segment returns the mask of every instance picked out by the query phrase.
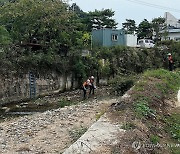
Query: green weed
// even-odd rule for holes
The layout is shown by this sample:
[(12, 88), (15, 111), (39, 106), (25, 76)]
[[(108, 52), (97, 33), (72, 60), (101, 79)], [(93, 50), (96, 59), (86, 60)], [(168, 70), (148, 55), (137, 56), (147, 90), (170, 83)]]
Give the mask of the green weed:
[(172, 138), (179, 142), (180, 144), (180, 114), (178, 113), (176, 114), (174, 114), (169, 117), (165, 118), (166, 126), (165, 130), (168, 132), (170, 132)]
[(172, 154), (180, 154), (180, 147), (171, 147), (170, 150)]
[(180, 76), (178, 72), (171, 72), (167, 70), (161, 69), (157, 69), (159, 70), (150, 71), (146, 71), (144, 75), (145, 78), (147, 79), (151, 77), (153, 77), (161, 80), (163, 82), (161, 83), (156, 84), (156, 87), (159, 88), (160, 91), (161, 89), (164, 94), (168, 94), (169, 92), (169, 90), (177, 91), (179, 89), (180, 83)]
[(121, 129), (128, 130), (130, 130), (135, 129), (135, 125), (132, 123), (124, 123), (121, 127)]
[(66, 106), (69, 106), (77, 104), (77, 102), (72, 101), (65, 98), (61, 98), (58, 103), (58, 105), (61, 109), (62, 108)]
[(151, 135), (150, 138), (151, 143), (155, 144), (159, 143), (160, 139), (157, 135)]
[(141, 118), (150, 116), (155, 114), (156, 113), (155, 110), (151, 109), (148, 104), (145, 100), (140, 100), (136, 102), (134, 106), (135, 112), (137, 116)]
[(86, 127), (83, 127), (69, 131), (70, 135), (70, 137), (71, 137), (73, 142), (77, 141), (87, 130), (87, 128)]
[(101, 113), (96, 114), (96, 121), (100, 119), (100, 117), (106, 112), (104, 111), (99, 112)]

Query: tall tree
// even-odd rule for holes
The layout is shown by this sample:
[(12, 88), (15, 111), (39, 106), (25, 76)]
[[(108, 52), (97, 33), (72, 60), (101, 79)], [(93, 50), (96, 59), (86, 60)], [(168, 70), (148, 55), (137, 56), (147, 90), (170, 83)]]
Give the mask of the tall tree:
[(160, 40), (160, 39), (162, 35), (163, 34), (159, 32), (163, 30), (166, 28), (165, 19), (166, 18), (159, 17), (158, 18), (154, 18), (152, 21), (152, 27), (154, 32), (155, 38), (155, 40)]
[(152, 39), (153, 33), (152, 24), (150, 23), (149, 22), (147, 19), (144, 19), (139, 25), (137, 31), (138, 39), (147, 38)]
[[(73, 44), (76, 39), (72, 40), (72, 35), (76, 36), (75, 34), (77, 30), (77, 23), (71, 11), (68, 11), (66, 4), (61, 1), (57, 0), (19, 0), (15, 3), (7, 3), (0, 7), (0, 26), (4, 26), (9, 32), (11, 36), (14, 43), (19, 43), (23, 42), (26, 43), (31, 42), (35, 37), (39, 43), (45, 46), (49, 46), (49, 47), (58, 49), (59, 46), (66, 49)], [(78, 37), (82, 38), (83, 34)], [(63, 44), (66, 47), (62, 47)]]
[(96, 10), (93, 12), (89, 12), (87, 18), (86, 17), (86, 22), (88, 25), (88, 31), (90, 31), (94, 28), (98, 29), (105, 28), (116, 28), (117, 24), (115, 21), (116, 20), (111, 18), (114, 16), (114, 11), (113, 11), (109, 9), (104, 9), (106, 10), (100, 10), (102, 11)]
[(126, 22), (122, 23), (123, 29), (124, 29), (126, 34), (134, 34), (136, 30), (137, 26), (136, 28), (136, 24), (134, 20), (130, 19), (126, 19)]
[(85, 14), (81, 9), (76, 3), (73, 3), (70, 7), (69, 6), (70, 10), (77, 14), (79, 17), (83, 17), (84, 13)]

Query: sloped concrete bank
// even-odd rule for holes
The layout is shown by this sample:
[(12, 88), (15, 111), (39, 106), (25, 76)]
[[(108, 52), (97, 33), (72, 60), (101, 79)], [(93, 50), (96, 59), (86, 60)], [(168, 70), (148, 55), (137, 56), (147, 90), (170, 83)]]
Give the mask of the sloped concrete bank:
[[(67, 149), (65, 150), (63, 154), (98, 154), (102, 153), (109, 154), (111, 153), (111, 147), (117, 144), (118, 142), (119, 137), (124, 134), (126, 130), (120, 128), (123, 126), (121, 124), (112, 122), (113, 121), (109, 119), (106, 113), (105, 114), (101, 116), (101, 118), (90, 127), (86, 133), (82, 136), (74, 143)], [(130, 98), (130, 96), (127, 91), (121, 98), (121, 101), (126, 100)], [(113, 102), (111, 103), (115, 105), (118, 100), (117, 100)], [(131, 90), (130, 88), (129, 92)]]
[(180, 91), (179, 89), (177, 96), (177, 106), (180, 106)]
[(110, 152), (108, 147), (117, 144), (117, 134), (124, 134), (125, 130), (121, 129), (120, 130), (120, 125), (117, 125), (110, 122), (106, 116), (106, 114), (105, 114), (95, 123), (90, 127), (86, 133), (82, 136), (63, 153), (64, 154), (84, 154), (93, 153), (91, 154), (100, 153), (108, 153)]

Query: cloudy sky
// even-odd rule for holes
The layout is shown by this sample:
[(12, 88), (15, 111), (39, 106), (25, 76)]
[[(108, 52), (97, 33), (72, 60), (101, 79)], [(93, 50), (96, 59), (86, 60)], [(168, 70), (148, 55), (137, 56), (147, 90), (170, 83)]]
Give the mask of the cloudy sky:
[(122, 27), (122, 23), (127, 19), (132, 19), (136, 21), (136, 24), (138, 24), (145, 19), (149, 20), (150, 22), (153, 18), (160, 17), (164, 17), (164, 12), (169, 12), (177, 18), (180, 19), (180, 0), (153, 0), (149, 1), (145, 0), (69, 0), (69, 4), (75, 3), (85, 12), (97, 10), (107, 9), (111, 9), (116, 12), (115, 13), (114, 19), (119, 23), (118, 27), (120, 28)]

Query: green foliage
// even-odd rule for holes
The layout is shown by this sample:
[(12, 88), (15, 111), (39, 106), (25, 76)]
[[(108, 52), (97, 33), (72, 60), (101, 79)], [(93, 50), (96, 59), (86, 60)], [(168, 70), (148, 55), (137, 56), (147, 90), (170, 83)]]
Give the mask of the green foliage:
[(144, 74), (144, 76), (147, 80), (152, 77), (155, 78), (159, 79), (163, 82), (161, 83), (156, 84), (156, 85), (164, 94), (168, 94), (170, 90), (171, 91), (177, 91), (179, 89), (180, 83), (180, 78), (179, 74), (175, 72), (171, 72), (163, 69), (157, 69), (159, 70), (150, 71), (146, 71)]
[(11, 39), (9, 33), (6, 29), (5, 27), (1, 26), (0, 27), (0, 45), (7, 45), (11, 43)]
[(173, 42), (170, 47), (169, 51), (172, 53), (173, 57), (174, 64), (174, 68), (180, 68), (180, 51), (179, 53), (180, 46), (180, 42)]
[(147, 85), (148, 84), (147, 81), (142, 80), (140, 81), (136, 84), (135, 89), (137, 91), (144, 91), (145, 89), (144, 90), (146, 84)]
[(101, 75), (101, 77), (106, 77), (110, 76), (110, 64), (108, 60), (104, 61), (104, 60), (105, 59), (99, 61), (99, 71)]
[(160, 139), (157, 135), (151, 135), (150, 138), (151, 143), (155, 144), (159, 143)]
[(136, 128), (136, 126), (132, 123), (128, 123), (130, 122), (123, 124), (121, 127), (121, 129), (127, 130), (131, 130)]
[(126, 22), (122, 23), (123, 29), (125, 30), (126, 34), (134, 34), (134, 32), (135, 32), (137, 27), (136, 26), (135, 21), (130, 19), (126, 19)]
[(115, 94), (120, 95), (122, 95), (134, 85), (134, 79), (131, 77), (125, 77), (119, 76), (113, 79), (109, 82), (113, 88), (113, 92), (115, 92)]
[(64, 108), (62, 107), (74, 105), (78, 103), (76, 102), (71, 101), (66, 98), (61, 98), (59, 101), (59, 107)]
[(137, 32), (138, 36), (139, 39), (146, 38), (152, 38), (153, 34), (152, 32), (153, 32), (151, 23), (149, 23), (147, 19), (145, 19), (139, 24)]
[[(176, 147), (172, 147), (170, 148), (172, 154), (179, 154), (180, 153), (180, 149), (179, 146)], [(178, 145), (178, 144), (177, 144)]]
[(109, 9), (105, 9), (100, 11), (98, 10), (96, 10), (92, 12), (89, 12), (86, 20), (86, 24), (88, 24), (88, 30), (86, 30), (90, 32), (93, 28), (97, 28), (99, 29), (104, 27), (105, 28), (116, 28), (117, 24), (114, 19), (111, 18), (114, 16), (114, 11), (113, 11)]
[(130, 73), (128, 72), (134, 73), (132, 72), (140, 73), (147, 69), (154, 68), (158, 68), (163, 66), (163, 62), (162, 55), (159, 54), (161, 53), (154, 51), (156, 50), (149, 50), (145, 49), (141, 50), (133, 48), (131, 48), (123, 46), (115, 46), (117, 47), (112, 47), (111, 51), (113, 54), (113, 56), (111, 56), (111, 62), (113, 67), (114, 65), (114, 69), (115, 73), (119, 73), (117, 72), (120, 71), (124, 74), (125, 73)]
[[(65, 44), (69, 47), (72, 46), (73, 43), (76, 44), (75, 40), (72, 41), (71, 36), (77, 34), (77, 24), (75, 20), (74, 21), (74, 16), (71, 12), (67, 10), (67, 5), (59, 0), (48, 0), (44, 1), (38, 0), (20, 0), (15, 3), (8, 3), (4, 5), (0, 8), (0, 25), (3, 25), (9, 32), (14, 43), (23, 43), (32, 42), (32, 38), (36, 38), (39, 44), (47, 47), (45, 48), (53, 48), (53, 50), (58, 51), (60, 45)], [(78, 37), (82, 38), (82, 35)]]
[(86, 127), (82, 127), (77, 129), (71, 130), (69, 131), (71, 139), (72, 139), (72, 142), (74, 142), (78, 140), (87, 130), (87, 128)]
[(159, 17), (158, 18), (154, 18), (152, 21), (152, 27), (155, 33), (155, 37), (157, 37), (154, 39), (159, 40), (160, 40), (160, 39), (162, 35), (161, 33), (160, 35), (160, 31), (165, 29), (166, 28), (165, 19), (166, 18)]
[(168, 65), (167, 54), (170, 53), (172, 54), (173, 59), (174, 63), (174, 67), (175, 69), (180, 68), (180, 54), (179, 50), (180, 46), (180, 42), (178, 41), (168, 40), (164, 40), (166, 41), (162, 41), (157, 44), (161, 47), (162, 47), (162, 50), (164, 54), (160, 54), (164, 56), (164, 61), (166, 61), (166, 68)]
[(171, 137), (180, 143), (180, 114), (178, 113), (174, 114), (173, 114), (169, 117), (167, 117), (165, 118), (166, 126), (165, 130), (172, 135), (171, 136)]
[(84, 78), (86, 75), (85, 69), (86, 69), (84, 64), (83, 64), (82, 60), (78, 59), (80, 60), (75, 61), (74, 65), (73, 66), (73, 72), (77, 75), (75, 76), (80, 77)]
[(86, 47), (87, 48), (90, 43), (91, 39), (91, 37), (90, 33), (85, 32), (82, 37), (83, 43), (85, 48)]
[(146, 117), (151, 116), (155, 114), (156, 112), (156, 111), (150, 108), (148, 102), (147, 102), (144, 100), (138, 100), (138, 101), (134, 103), (134, 105), (135, 113), (136, 113), (138, 117), (143, 118), (148, 118)]

